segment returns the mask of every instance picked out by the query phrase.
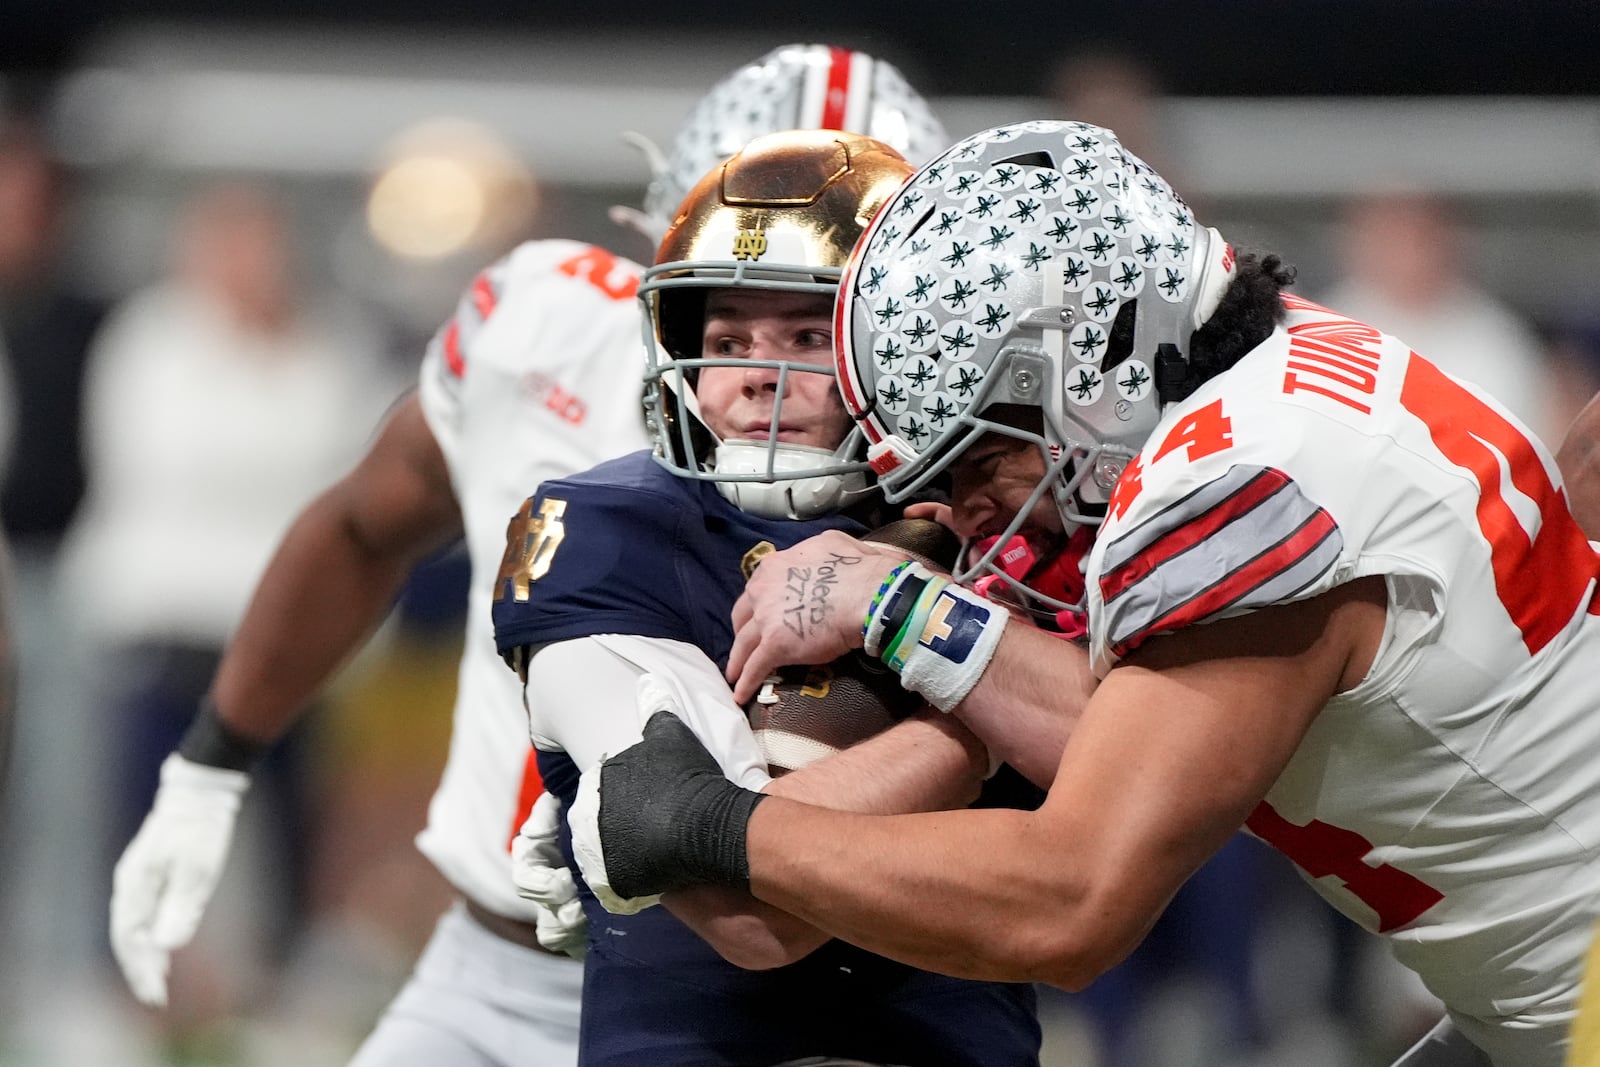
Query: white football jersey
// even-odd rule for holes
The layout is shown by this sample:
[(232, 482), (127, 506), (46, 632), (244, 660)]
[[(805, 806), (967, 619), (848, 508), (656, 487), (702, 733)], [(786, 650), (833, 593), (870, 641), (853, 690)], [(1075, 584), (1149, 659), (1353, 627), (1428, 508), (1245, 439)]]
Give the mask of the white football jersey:
[(1367, 929), (1387, 935), (1397, 953), (1453, 1011), (1492, 1021), (1514, 1015), (1545, 1021), (1573, 1009), (1584, 952), (1600, 903), (1600, 605), (1595, 598), (1600, 559), (1567, 513), (1554, 460), (1505, 410), (1374, 329), (1302, 300), (1286, 298), (1289, 319), (1267, 342), (1168, 412), (1117, 489), (1089, 564), (1090, 647), (1100, 675), (1150, 636), (1319, 594), (1361, 576), (1384, 575), (1390, 600), (1384, 641), (1368, 678), (1323, 710), (1247, 826), (1294, 861), (1324, 898)]
[(607, 459), (649, 446), (643, 423), (641, 315), (635, 296), (641, 268), (594, 246), (562, 239), (526, 242), (474, 280), (454, 314), (431, 342), (422, 366), (420, 396), (423, 412), (448, 464), (464, 520), (472, 575), (449, 758), (417, 845), (458, 890), (497, 913), (532, 922), (536, 910), (518, 896), (510, 877), (509, 844), (542, 787), (533, 762), (519, 680), (497, 655), (489, 610), (492, 587), (505, 548), (507, 524), (541, 482), (587, 469)]

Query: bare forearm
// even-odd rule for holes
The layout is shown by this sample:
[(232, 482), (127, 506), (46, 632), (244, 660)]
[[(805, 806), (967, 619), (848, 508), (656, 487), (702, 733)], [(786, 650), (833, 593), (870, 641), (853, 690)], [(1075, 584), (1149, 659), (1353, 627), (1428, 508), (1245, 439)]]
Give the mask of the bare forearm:
[(336, 488), (314, 502), (293, 524), (268, 567), (218, 669), (212, 692), (224, 721), (239, 734), (257, 741), (272, 742), (291, 726), (315, 694), (384, 619), (415, 564), (448, 541), (452, 531), (442, 530), (415, 537), (410, 545), (371, 546), (341, 517)]
[(802, 959), (833, 938), (810, 923), (742, 890), (713, 886), (695, 886), (664, 894), (662, 904), (676, 917), (708, 943), (727, 961), (743, 969), (762, 970), (783, 966)]
[(296, 518), (268, 566), (218, 670), (212, 691), (224, 724), (245, 738), (268, 743), (283, 734), (322, 685), (384, 618), (413, 566), (460, 534), (462, 521), (445, 462), (414, 393), (397, 405), (358, 466), (323, 493)]
[(1050, 787), (1067, 740), (1096, 683), (1083, 648), (1014, 620), (1008, 627), (993, 658), (975, 688), (954, 711), (995, 754), (1038, 785)]
[[(764, 792), (840, 811), (880, 814), (932, 811), (963, 807), (977, 798), (988, 763), (988, 753), (976, 736), (955, 718), (931, 709), (851, 748), (772, 781)], [(770, 966), (802, 957), (830, 940), (830, 934), (778, 902), (768, 903), (748, 895), (722, 890), (696, 890), (698, 900), (671, 902), (675, 913), (723, 951), (726, 958), (746, 966)]]
[(747, 823), (746, 855), (753, 894), (845, 939), (912, 964), (970, 977), (1044, 981), (1073, 988), (1092, 980), (1134, 946), (1183, 881), (1240, 826), (1274, 782), (1331, 693), (1353, 689), (1366, 675), (1382, 634), (1387, 601), (1380, 578), (1365, 578), (1319, 597), (1167, 636), (1146, 646), (1110, 674), (1075, 728), (1048, 798), (1037, 812), (969, 811), (874, 818), (835, 813), (774, 799), (759, 804)]
[[(884, 814), (961, 807), (977, 798), (988, 755), (970, 731), (950, 717), (929, 710), (844, 751), (773, 780), (765, 792), (835, 809)], [(807, 921), (743, 892), (713, 887), (698, 887), (669, 894), (663, 904), (734, 964), (753, 969), (770, 968), (801, 959), (832, 938)]]
[(828, 808), (872, 814), (888, 814), (962, 807), (976, 799), (987, 764), (987, 753), (976, 737), (961, 723), (930, 709), (850, 748), (774, 780), (764, 792)]
[(912, 965), (957, 976), (987, 980), (1047, 982), (1077, 988), (1130, 948), (1136, 936), (1108, 951), (1104, 931), (1086, 931), (1093, 917), (1085, 884), (1070, 875), (1074, 865), (1060, 856), (1059, 840), (1044, 837), (1036, 813), (1004, 810), (969, 811), (872, 818), (823, 811), (773, 800), (758, 807), (749, 825), (748, 849), (754, 894), (849, 942)]
[(1557, 460), (1562, 474), (1569, 507), (1580, 526), (1591, 540), (1600, 540), (1600, 395), (1596, 395), (1577, 416), (1559, 450)]

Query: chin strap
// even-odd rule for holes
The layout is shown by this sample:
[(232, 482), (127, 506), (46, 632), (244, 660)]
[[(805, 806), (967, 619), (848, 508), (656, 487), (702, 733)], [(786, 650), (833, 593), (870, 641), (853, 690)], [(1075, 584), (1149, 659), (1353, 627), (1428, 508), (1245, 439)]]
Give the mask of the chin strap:
[(801, 473), (844, 463), (837, 452), (801, 445), (770, 445), (765, 441), (735, 441), (719, 443), (712, 457), (716, 476), (747, 474), (767, 476), (771, 481), (737, 481), (718, 478), (717, 487), (723, 496), (741, 510), (764, 518), (807, 519), (836, 512), (850, 505), (872, 490), (863, 472), (846, 470), (807, 475)]

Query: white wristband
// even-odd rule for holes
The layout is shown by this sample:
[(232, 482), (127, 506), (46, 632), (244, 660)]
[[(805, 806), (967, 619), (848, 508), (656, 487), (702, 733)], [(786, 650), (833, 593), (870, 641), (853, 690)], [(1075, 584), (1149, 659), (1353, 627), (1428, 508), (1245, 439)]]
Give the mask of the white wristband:
[(927, 619), (909, 651), (902, 650), (904, 664), (900, 672), (902, 684), (920, 694), (941, 711), (949, 712), (971, 691), (993, 656), (1011, 615), (1005, 609), (959, 586), (949, 584), (939, 591)]

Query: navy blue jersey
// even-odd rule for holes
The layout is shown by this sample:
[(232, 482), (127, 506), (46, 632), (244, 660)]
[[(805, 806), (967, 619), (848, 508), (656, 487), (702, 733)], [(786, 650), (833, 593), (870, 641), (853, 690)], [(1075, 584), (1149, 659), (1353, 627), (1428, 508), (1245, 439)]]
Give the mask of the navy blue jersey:
[[(737, 969), (662, 907), (631, 916), (611, 915), (579, 884), (589, 922), (580, 1043), (580, 1067), (757, 1067), (808, 1056), (826, 1055), (919, 1067), (1033, 1067), (1041, 1043), (1031, 985), (971, 982), (915, 970), (835, 940), (791, 966), (760, 972)], [(497, 643), (503, 655), (516, 648), (603, 633), (622, 633), (692, 642), (723, 667), (733, 640), (729, 615), (751, 565), (767, 548), (783, 549), (828, 528), (861, 534), (860, 525), (838, 516), (799, 522), (758, 518), (734, 508), (711, 484), (676, 477), (638, 452), (574, 477), (545, 483), (522, 513), (535, 561), (532, 580), (520, 590), (509, 577), (493, 608)], [(580, 771), (563, 752), (539, 752), (539, 767), (547, 788), (570, 806)], [(536, 541), (558, 542), (542, 557)]]
[[(747, 570), (770, 548), (783, 549), (832, 528), (856, 535), (866, 532), (860, 524), (839, 515), (803, 521), (765, 519), (743, 512), (726, 501), (711, 483), (676, 477), (651, 459), (648, 452), (638, 452), (600, 465), (582, 474), (545, 482), (519, 515), (534, 540), (535, 578), (520, 589), (515, 578), (503, 578), (493, 609), (497, 645), (503, 655), (514, 648), (604, 633), (620, 633), (677, 640), (695, 644), (723, 666), (732, 641), (730, 610), (745, 583)], [(539, 556), (538, 540), (548, 545), (548, 555)]]

